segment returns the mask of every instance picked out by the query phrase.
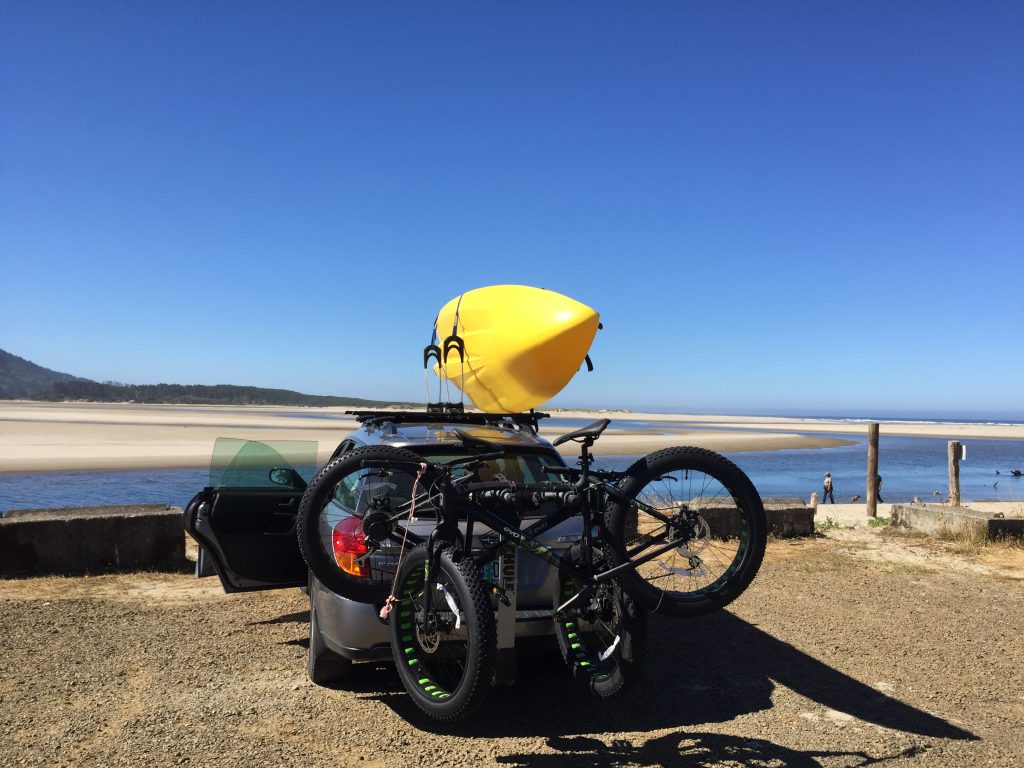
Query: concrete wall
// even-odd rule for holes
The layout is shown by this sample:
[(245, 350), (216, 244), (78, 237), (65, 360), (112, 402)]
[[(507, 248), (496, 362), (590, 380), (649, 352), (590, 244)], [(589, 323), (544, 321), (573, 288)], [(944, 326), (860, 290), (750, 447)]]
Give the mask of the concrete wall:
[(179, 571), (185, 566), (181, 508), (162, 505), (132, 505), (124, 506), (68, 508), (52, 510), (15, 510), (6, 513), (0, 521), (0, 577), (28, 576), (46, 574), (74, 575), (115, 571), (150, 570)]
[[(814, 531), (814, 510), (806, 505), (801, 499), (763, 499), (769, 535), (786, 538), (812, 535)], [(717, 535), (738, 536), (740, 529), (740, 519), (737, 507), (723, 504), (710, 509), (702, 509), (702, 514), (709, 522), (712, 532)]]
[[(891, 516), (893, 526), (907, 528), (934, 535), (944, 532), (957, 533), (971, 529), (979, 536), (992, 540), (1009, 537), (1024, 538), (1024, 519), (1007, 517), (1006, 512), (998, 511), (998, 505), (991, 503), (979, 503), (977, 508), (965, 507), (953, 507), (935, 504), (893, 504)], [(1006, 503), (1005, 508), (1012, 514), (1012, 505)]]
[(780, 499), (763, 499), (768, 525), (768, 531), (770, 535), (784, 538), (804, 536), (808, 536), (814, 534), (814, 509), (800, 499), (794, 498), (784, 498)]

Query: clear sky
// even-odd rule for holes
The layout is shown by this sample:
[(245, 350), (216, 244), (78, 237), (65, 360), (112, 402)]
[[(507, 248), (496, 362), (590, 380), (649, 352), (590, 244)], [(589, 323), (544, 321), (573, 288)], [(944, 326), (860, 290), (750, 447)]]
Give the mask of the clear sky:
[(1024, 414), (1024, 4), (1017, 2), (534, 2), (512, 3), (0, 2), (0, 347), (51, 368), (103, 381), (254, 384), (324, 394), (422, 400), (422, 349), (439, 306), (463, 290), (498, 283), (525, 283), (563, 292), (600, 310), (605, 327), (592, 349), (596, 372), (577, 376), (553, 405), (743, 412)]

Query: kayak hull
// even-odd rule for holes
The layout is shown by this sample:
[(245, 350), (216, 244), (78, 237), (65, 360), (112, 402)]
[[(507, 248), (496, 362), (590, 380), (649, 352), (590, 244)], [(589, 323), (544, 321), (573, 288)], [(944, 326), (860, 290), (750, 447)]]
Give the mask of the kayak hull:
[(460, 388), (479, 410), (491, 413), (518, 413), (537, 407), (560, 392), (582, 365), (598, 329), (599, 315), (592, 308), (556, 292), (521, 285), (501, 285), (471, 290), (449, 301), (439, 312), (435, 328), (441, 341), (454, 332), (464, 341), (465, 360), (461, 361), (457, 350), (449, 348), (446, 360), (435, 366), (435, 372)]

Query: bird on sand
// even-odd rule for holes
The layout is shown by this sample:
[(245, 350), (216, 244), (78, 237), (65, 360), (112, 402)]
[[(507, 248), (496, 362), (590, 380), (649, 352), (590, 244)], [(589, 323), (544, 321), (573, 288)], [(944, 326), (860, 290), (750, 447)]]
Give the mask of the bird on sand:
[(851, 497), (850, 502), (851, 503), (855, 503), (859, 501), (861, 497), (859, 496), (861, 495), (855, 495)]

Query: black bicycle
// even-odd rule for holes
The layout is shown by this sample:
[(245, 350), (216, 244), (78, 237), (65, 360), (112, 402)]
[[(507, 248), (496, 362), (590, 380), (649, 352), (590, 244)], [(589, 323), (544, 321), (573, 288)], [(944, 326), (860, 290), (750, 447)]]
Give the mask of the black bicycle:
[[(392, 631), (392, 648), (400, 677), (418, 707), (437, 720), (464, 719), (479, 706), (491, 685), (496, 662), (495, 605), (508, 599), (498, 580), (483, 577), (483, 567), (518, 547), (540, 557), (556, 569), (558, 576), (552, 607), (557, 639), (572, 675), (599, 698), (620, 694), (636, 679), (643, 659), (646, 611), (681, 617), (700, 615), (723, 607), (742, 593), (755, 577), (765, 552), (766, 524), (761, 498), (745, 474), (724, 456), (695, 447), (668, 448), (641, 458), (622, 473), (594, 469), (590, 449), (610, 422), (607, 418), (554, 440), (556, 446), (573, 439), (581, 445), (578, 468), (545, 466), (549, 481), (513, 483), (497, 475), (485, 480), (480, 475), (505, 453), (500, 446), (456, 430), (469, 457), (435, 464), (407, 450), (375, 446), (356, 449), (323, 466), (304, 493), (298, 513), (298, 542), (311, 571), (326, 587), (349, 599), (380, 605)], [(580, 538), (562, 552), (549, 548), (535, 538), (573, 516), (581, 517)], [(385, 545), (398, 550), (392, 581), (367, 580), (368, 563)], [(436, 525), (426, 538), (416, 535), (407, 527), (414, 517), (436, 519)], [(486, 524), (497, 536), (486, 546), (473, 546), (475, 524)], [(526, 509), (544, 515), (524, 529), (520, 524)], [(359, 539), (359, 555), (343, 554), (355, 550), (337, 537)]]

